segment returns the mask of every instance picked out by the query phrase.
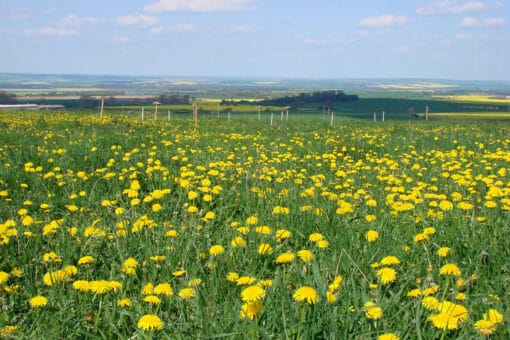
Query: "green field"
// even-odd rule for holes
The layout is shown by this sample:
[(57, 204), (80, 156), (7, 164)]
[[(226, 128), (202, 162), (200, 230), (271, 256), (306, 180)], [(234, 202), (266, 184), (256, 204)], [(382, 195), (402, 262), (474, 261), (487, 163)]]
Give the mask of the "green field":
[(187, 114), (141, 120), (137, 114), (113, 114), (108, 107), (102, 121), (94, 111), (52, 112), (0, 112), (0, 259), (0, 336), (8, 338), (178, 338), (376, 339), (472, 339), (488, 334), (500, 340), (510, 337), (508, 297), (510, 277), (508, 237), (510, 222), (510, 126), (504, 122), (453, 120), (372, 122), (339, 115), (333, 122), (317, 113), (308, 115), (297, 112), (286, 116), (263, 114), (259, 122), (257, 114), (201, 115), (197, 127)]

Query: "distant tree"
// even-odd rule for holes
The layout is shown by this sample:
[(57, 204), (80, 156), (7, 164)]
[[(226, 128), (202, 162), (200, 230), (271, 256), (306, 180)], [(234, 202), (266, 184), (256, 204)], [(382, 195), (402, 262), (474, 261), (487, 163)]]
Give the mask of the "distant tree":
[(359, 99), (357, 95), (347, 95), (341, 90), (329, 90), (327, 91), (318, 91), (311, 93), (301, 93), (296, 96), (287, 96), (265, 100), (259, 103), (262, 105), (294, 106), (303, 106), (308, 104), (317, 103), (325, 103), (327, 107), (331, 107), (333, 102), (342, 102), (355, 101)]
[(79, 101), (79, 106), (85, 108), (93, 108), (99, 105), (99, 101), (93, 97), (89, 95), (81, 95)]
[(17, 102), (17, 97), (15, 94), (4, 92), (6, 91), (0, 91), (0, 104), (16, 104)]
[(161, 103), (161, 104), (174, 105), (185, 104), (189, 104), (191, 99), (189, 95), (185, 95), (167, 94), (162, 94), (158, 97), (157, 101)]

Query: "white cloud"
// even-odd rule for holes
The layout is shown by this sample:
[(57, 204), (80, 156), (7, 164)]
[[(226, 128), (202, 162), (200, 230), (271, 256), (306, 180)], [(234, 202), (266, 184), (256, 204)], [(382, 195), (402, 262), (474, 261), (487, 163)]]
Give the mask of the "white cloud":
[(26, 29), (25, 34), (29, 36), (57, 36), (61, 37), (72, 36), (79, 34), (76, 30), (72, 29), (67, 29), (48, 27), (43, 27), (43, 28), (36, 30), (27, 30)]
[(68, 26), (75, 26), (92, 25), (103, 24), (106, 20), (102, 18), (90, 17), (80, 17), (74, 14), (69, 14), (69, 15), (64, 18), (63, 17), (62, 23), (63, 25)]
[(402, 45), (398, 47), (395, 51), (398, 53), (407, 53), (411, 52), (411, 48), (410, 47), (405, 45)]
[(361, 19), (358, 23), (358, 26), (367, 27), (385, 27), (399, 25), (403, 25), (409, 22), (408, 17), (402, 16), (398, 16), (390, 14), (386, 14), (388, 15), (384, 15), (373, 17), (369, 17)]
[(430, 3), (417, 9), (417, 14), (427, 15), (440, 14), (452, 14), (461, 15), (468, 12), (474, 12), (483, 10), (487, 9), (487, 5), (480, 1), (471, 1), (460, 3), (457, 1), (443, 0), (431, 3)]
[(227, 12), (245, 10), (254, 8), (251, 0), (158, 0), (160, 1), (147, 5), (144, 9), (148, 12), (179, 12), (177, 11), (186, 12)]
[(506, 25), (506, 20), (503, 18), (502, 18), (491, 17), (484, 20), (484, 24), (487, 26), (502, 26)]
[(258, 30), (254, 27), (250, 25), (242, 24), (244, 25), (239, 25), (231, 27), (231, 31), (237, 33), (256, 33), (257, 31)]
[(467, 33), (460, 33), (456, 35), (456, 38), (463, 40), (473, 40), (474, 38), (475, 37), (471, 34)]
[(150, 34), (155, 35), (164, 33), (169, 32), (169, 33), (178, 32), (191, 32), (196, 30), (196, 25), (188, 23), (184, 23), (180, 24), (176, 24), (171, 26), (159, 26), (151, 28), (149, 32)]
[(472, 17), (464, 17), (461, 23), (461, 26), (466, 27), (474, 27), (479, 25), (479, 21), (476, 19)]
[(120, 37), (114, 37), (116, 38), (112, 39), (112, 42), (117, 43), (126, 43), (131, 41), (131, 39), (127, 37), (123, 36), (118, 36)]
[(158, 19), (153, 16), (140, 15), (136, 16), (123, 16), (118, 18), (117, 20), (117, 24), (124, 26), (137, 26), (144, 27), (156, 25), (158, 23)]
[(306, 45), (325, 46), (329, 46), (338, 44), (342, 43), (342, 41), (338, 39), (315, 39), (307, 37), (302, 40), (302, 43)]

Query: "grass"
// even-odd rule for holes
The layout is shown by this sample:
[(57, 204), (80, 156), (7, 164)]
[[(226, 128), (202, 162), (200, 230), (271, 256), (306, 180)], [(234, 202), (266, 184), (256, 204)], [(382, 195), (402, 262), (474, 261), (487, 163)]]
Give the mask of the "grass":
[[(269, 115), (232, 115), (231, 120), (202, 115), (198, 127), (185, 115), (141, 122), (138, 116), (106, 115), (103, 121), (87, 112), (1, 112), (0, 123), (4, 132), (0, 138), (0, 321), (2, 336), (17, 338), (259, 338), (373, 338), (391, 333), (403, 338), (475, 338), (481, 333), (474, 325), (485, 316), (496, 339), (509, 337), (508, 284), (510, 280), (507, 240), (510, 204), (508, 124), (488, 121), (415, 121), (373, 122), (337, 117), (333, 127), (319, 115), (290, 115), (288, 121), (276, 115), (271, 126)], [(448, 305), (463, 312), (448, 315)]]

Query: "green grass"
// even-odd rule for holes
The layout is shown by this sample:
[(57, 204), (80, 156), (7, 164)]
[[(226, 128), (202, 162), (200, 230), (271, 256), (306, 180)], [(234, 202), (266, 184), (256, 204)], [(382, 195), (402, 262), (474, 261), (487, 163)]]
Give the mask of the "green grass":
[[(270, 126), (270, 114), (232, 114), (230, 122), (226, 116), (202, 115), (196, 127), (188, 114), (141, 121), (138, 115), (111, 114), (108, 108), (103, 121), (89, 112), (1, 112), (0, 123), (4, 132), (0, 138), (0, 273), (0, 328), (6, 337), (10, 326), (18, 328), (11, 337), (28, 338), (267, 338), (351, 338), (370, 339), (391, 331), (402, 338), (475, 338), (479, 335), (474, 325), (491, 308), (508, 318), (509, 249), (507, 243), (510, 203), (508, 123), (486, 121), (402, 121), (374, 122), (337, 116), (332, 127), (326, 116), (291, 113), (288, 120), (276, 113)], [(452, 323), (458, 329), (442, 331), (428, 319), (437, 312), (422, 307), (423, 296), (407, 297), (413, 289), (439, 288), (431, 295), (439, 301), (449, 301), (466, 307), (468, 314)], [(242, 292), (247, 286), (226, 280), (229, 273), (255, 278), (254, 284), (263, 285), (262, 311), (251, 319), (239, 317), (243, 307)], [(119, 282), (121, 290), (81, 292), (74, 287), (79, 280)], [(162, 302), (154, 306), (145, 301), (148, 284), (170, 283), (173, 296), (157, 295)], [(378, 275), (383, 257), (397, 256), (396, 277), (385, 284)], [(149, 333), (138, 326), (139, 319), (148, 314), (157, 315), (165, 326)], [(288, 264), (277, 264), (277, 256), (288, 251), (296, 255), (303, 249), (314, 253), (310, 263), (297, 257)], [(318, 295), (316, 303), (297, 302), (294, 293), (302, 286), (312, 287)], [(77, 272), (49, 285), (43, 275), (60, 270), (73, 265)], [(379, 320), (368, 319), (365, 304), (371, 301), (383, 309)], [(494, 338), (508, 338), (510, 331), (507, 321), (497, 325)], [(440, 274), (446, 262), (458, 265), (460, 276)], [(29, 306), (29, 300), (38, 295), (48, 298), (48, 304), (39, 308)], [(195, 296), (187, 299), (178, 296), (183, 288), (195, 288)], [(134, 258), (139, 265), (131, 271), (124, 265), (127, 258)], [(368, 231), (378, 231), (378, 239), (371, 243), (365, 238)], [(340, 275), (343, 282), (328, 294), (329, 286)], [(238, 236), (245, 241), (245, 247), (234, 247), (231, 242)], [(225, 252), (215, 255), (210, 252), (212, 245), (221, 245)], [(260, 244), (268, 244), (273, 251), (261, 255)], [(131, 306), (122, 307), (117, 304), (123, 297), (131, 300)], [(451, 248), (446, 258), (437, 253), (442, 246)], [(291, 238), (278, 239), (282, 229), (291, 232)], [(84, 256), (93, 256), (94, 262), (79, 265)], [(59, 260), (43, 260), (53, 251)]]

